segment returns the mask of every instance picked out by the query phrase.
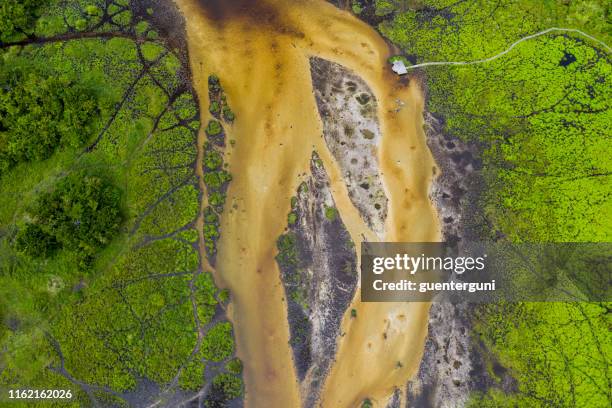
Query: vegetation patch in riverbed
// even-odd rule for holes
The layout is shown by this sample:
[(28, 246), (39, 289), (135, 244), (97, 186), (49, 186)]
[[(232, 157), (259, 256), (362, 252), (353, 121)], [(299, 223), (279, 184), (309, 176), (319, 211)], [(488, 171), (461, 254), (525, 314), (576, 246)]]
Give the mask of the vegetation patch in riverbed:
[(226, 167), (223, 156), (225, 151), (225, 134), (222, 121), (228, 126), (234, 118), (232, 113), (231, 120), (214, 112), (219, 110), (222, 105), (224, 109), (229, 109), (220, 80), (216, 75), (211, 74), (208, 79), (209, 97), (211, 101), (209, 110), (217, 119), (210, 119), (205, 130), (208, 140), (204, 145), (203, 172), (203, 181), (206, 187), (208, 203), (209, 204), (204, 213), (204, 243), (210, 263), (214, 265), (217, 248), (217, 242), (221, 234), (219, 228), (219, 218), (223, 211), (226, 199), (226, 192), (232, 177), (230, 173), (223, 169)]

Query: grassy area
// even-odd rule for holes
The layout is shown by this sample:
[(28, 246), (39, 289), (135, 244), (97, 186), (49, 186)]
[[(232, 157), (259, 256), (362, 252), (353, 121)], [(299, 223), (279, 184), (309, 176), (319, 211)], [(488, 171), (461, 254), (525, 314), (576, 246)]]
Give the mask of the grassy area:
[[(183, 56), (167, 44), (155, 25), (155, 9), (123, 0), (51, 2), (34, 13), (39, 17), (30, 37), (13, 33), (1, 37), (0, 76), (17, 67), (34, 72), (50, 83), (60, 80), (67, 92), (85, 88), (96, 102), (95, 114), (89, 114), (45, 130), (49, 135), (70, 135), (78, 127), (80, 139), (57, 143), (43, 155), (16, 160), (0, 174), (0, 388), (73, 389), (74, 406), (91, 406), (95, 401), (123, 405), (122, 394), (138, 392), (139, 383), (143, 378), (157, 383), (162, 392), (197, 391), (211, 385), (208, 398), (217, 402), (235, 399), (242, 391), (240, 371), (224, 365), (234, 361), (233, 331), (223, 315), (228, 295), (216, 288), (210, 274), (202, 270), (195, 224), (202, 198), (195, 169), (200, 114)], [(103, 232), (89, 228), (90, 236), (74, 234), (87, 208), (96, 208), (99, 223), (118, 219), (104, 212), (116, 204), (105, 199), (78, 201), (86, 196), (99, 197), (89, 183), (66, 190), (78, 194), (68, 207), (55, 198), (67, 179), (76, 186), (87, 178), (104, 180), (122, 214), (118, 225)], [(39, 225), (60, 244), (36, 257), (14, 246), (28, 224)], [(47, 103), (31, 113), (32, 103), (19, 108), (30, 114), (27, 126), (49, 125), (43, 121), (45, 113), (57, 116)], [(0, 140), (15, 133), (13, 122), (4, 121)], [(80, 247), (87, 247), (90, 261), (83, 268)], [(64, 106), (82, 107), (84, 101), (68, 99)], [(63, 208), (50, 220), (47, 216), (51, 208)], [(0, 109), (0, 120), (7, 118), (6, 110)], [(49, 101), (59, 99), (51, 93)], [(210, 361), (221, 364), (207, 367)], [(4, 89), (7, 98), (14, 96)]]
[[(476, 203), (478, 218), (471, 221), (478, 225), (483, 239), (496, 237), (516, 242), (586, 242), (609, 241), (612, 230), (609, 201), (612, 148), (609, 138), (612, 65), (609, 54), (601, 45), (575, 33), (550, 34), (518, 44), (511, 52), (494, 61), (470, 66), (427, 67), (428, 110), (443, 119), (446, 133), (480, 146), (485, 186)], [(504, 394), (499, 386), (473, 398), (472, 407), (565, 407), (573, 406), (606, 407), (610, 405), (608, 362), (610, 358), (607, 315), (610, 304), (582, 303), (511, 304), (483, 306), (476, 317), (475, 337), (482, 341), (494, 360), (501, 362), (518, 382), (516, 393)], [(382, 20), (378, 28), (386, 37), (398, 44), (413, 63), (436, 61), (471, 61), (495, 55), (522, 37), (552, 27), (578, 28), (609, 44), (610, 38), (607, 3), (600, 1), (573, 2), (509, 0), (501, 2), (471, 1), (423, 1), (407, 2), (390, 0), (370, 3)]]

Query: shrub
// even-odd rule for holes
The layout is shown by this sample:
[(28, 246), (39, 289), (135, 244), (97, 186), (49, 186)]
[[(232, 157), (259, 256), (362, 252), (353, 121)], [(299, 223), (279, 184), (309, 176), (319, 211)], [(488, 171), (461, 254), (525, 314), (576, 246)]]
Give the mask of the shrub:
[(210, 136), (215, 136), (221, 134), (223, 130), (222, 126), (220, 122), (216, 120), (210, 120), (206, 129), (206, 133)]
[(238, 375), (242, 373), (243, 367), (241, 360), (237, 358), (231, 360), (231, 361), (227, 363), (226, 368), (230, 373)]
[(292, 212), (291, 211), (288, 215), (288, 224), (290, 225), (294, 225), (297, 221), (297, 217), (296, 213)]
[(231, 109), (227, 106), (226, 105), (223, 109), (223, 115), (224, 119), (228, 122), (233, 122), (235, 118), (235, 115)]
[(332, 207), (327, 207), (326, 205), (325, 210), (325, 216), (328, 220), (333, 222), (336, 218), (337, 216), (337, 212), (336, 208)]
[(220, 110), (220, 107), (218, 102), (216, 101), (212, 101), (210, 104), (209, 108), (209, 112), (215, 115), (219, 114)]
[(19, 232), (16, 238), (16, 248), (20, 251), (32, 257), (48, 257), (57, 248), (58, 244), (54, 236), (50, 235), (42, 229), (40, 225), (29, 223), (21, 230)]
[(208, 80), (209, 90), (213, 92), (218, 92), (220, 89), (220, 83), (219, 78), (215, 75), (213, 74), (208, 77)]
[(214, 150), (210, 150), (206, 152), (206, 154), (204, 160), (205, 167), (210, 170), (216, 170), (221, 167), (223, 163), (223, 159), (221, 154), (218, 152)]
[(216, 325), (211, 329), (209, 331), (204, 338), (202, 344), (202, 353), (207, 360), (218, 362), (230, 357), (234, 351), (234, 343), (232, 335), (232, 325), (228, 322), (224, 322)]
[(222, 207), (225, 201), (225, 196), (222, 194), (218, 192), (213, 192), (209, 197), (209, 203), (214, 207)]
[(227, 171), (221, 170), (222, 171), (209, 172), (204, 175), (204, 182), (208, 188), (217, 189), (221, 188), (227, 182), (231, 181), (231, 175)]
[(213, 381), (213, 386), (216, 391), (223, 393), (228, 400), (234, 399), (242, 395), (242, 383), (241, 379), (233, 375), (229, 374), (219, 374)]
[(204, 219), (205, 223), (217, 224), (219, 222), (219, 218), (218, 216), (211, 207), (207, 207), (204, 212)]
[(295, 234), (289, 233), (281, 235), (277, 241), (277, 247), (279, 251), (278, 256), (277, 254), (276, 259), (281, 266), (286, 267), (296, 267), (298, 263), (297, 240)]

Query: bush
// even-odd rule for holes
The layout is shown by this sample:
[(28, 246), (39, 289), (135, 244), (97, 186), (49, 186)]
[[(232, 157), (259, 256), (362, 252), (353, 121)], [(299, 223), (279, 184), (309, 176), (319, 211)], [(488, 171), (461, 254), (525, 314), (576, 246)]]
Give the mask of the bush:
[(219, 121), (215, 120), (210, 120), (206, 129), (206, 133), (210, 136), (213, 136), (221, 134), (223, 130), (222, 126)]
[(226, 105), (223, 109), (223, 115), (224, 119), (228, 122), (233, 122), (235, 118), (235, 115), (231, 109), (227, 106)]
[(337, 215), (337, 210), (333, 207), (327, 207), (326, 205), (325, 210), (325, 216), (328, 220), (333, 222), (336, 219)]
[(47, 257), (51, 255), (55, 249), (57, 249), (58, 244), (55, 237), (45, 232), (40, 225), (29, 223), (21, 230), (20, 230), (16, 238), (16, 248), (20, 251), (32, 257)]
[(211, 207), (207, 207), (204, 212), (204, 219), (205, 223), (216, 224), (218, 224), (219, 220), (218, 216)]
[(222, 171), (209, 172), (204, 175), (204, 182), (208, 188), (217, 189), (221, 188), (227, 182), (231, 181), (231, 175), (226, 171), (222, 170)]
[(216, 151), (212, 150), (210, 150), (206, 152), (206, 154), (204, 160), (205, 167), (210, 170), (216, 170), (221, 167), (223, 163), (223, 159), (221, 154)]
[(279, 251), (278, 255), (276, 257), (277, 262), (284, 267), (297, 267), (298, 262), (297, 241), (295, 234), (289, 233), (281, 235), (277, 241), (277, 247)]
[(297, 214), (293, 212), (290, 212), (288, 215), (288, 224), (290, 225), (294, 225), (297, 221)]
[(220, 111), (220, 107), (218, 102), (216, 101), (212, 101), (209, 106), (209, 112), (212, 114), (217, 115)]
[(208, 81), (209, 86), (209, 90), (213, 92), (216, 92), (220, 90), (220, 83), (219, 78), (215, 75), (214, 74), (209, 76)]
[(222, 392), (228, 400), (234, 399), (242, 395), (242, 383), (241, 379), (233, 375), (229, 374), (219, 374), (213, 381), (213, 386), (215, 391)]
[(222, 207), (225, 201), (225, 196), (222, 194), (218, 192), (213, 192), (209, 197), (209, 202), (211, 206), (216, 207)]
[(227, 363), (226, 368), (230, 373), (238, 375), (242, 373), (243, 367), (242, 361), (240, 359), (236, 358)]

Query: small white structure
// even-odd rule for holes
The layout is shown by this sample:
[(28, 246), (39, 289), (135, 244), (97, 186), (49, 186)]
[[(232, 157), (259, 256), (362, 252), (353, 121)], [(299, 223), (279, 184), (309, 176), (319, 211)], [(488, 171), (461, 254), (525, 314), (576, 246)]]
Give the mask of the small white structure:
[(403, 75), (407, 73), (408, 71), (403, 61), (399, 59), (398, 59), (394, 61), (393, 60), (392, 70), (399, 75)]

